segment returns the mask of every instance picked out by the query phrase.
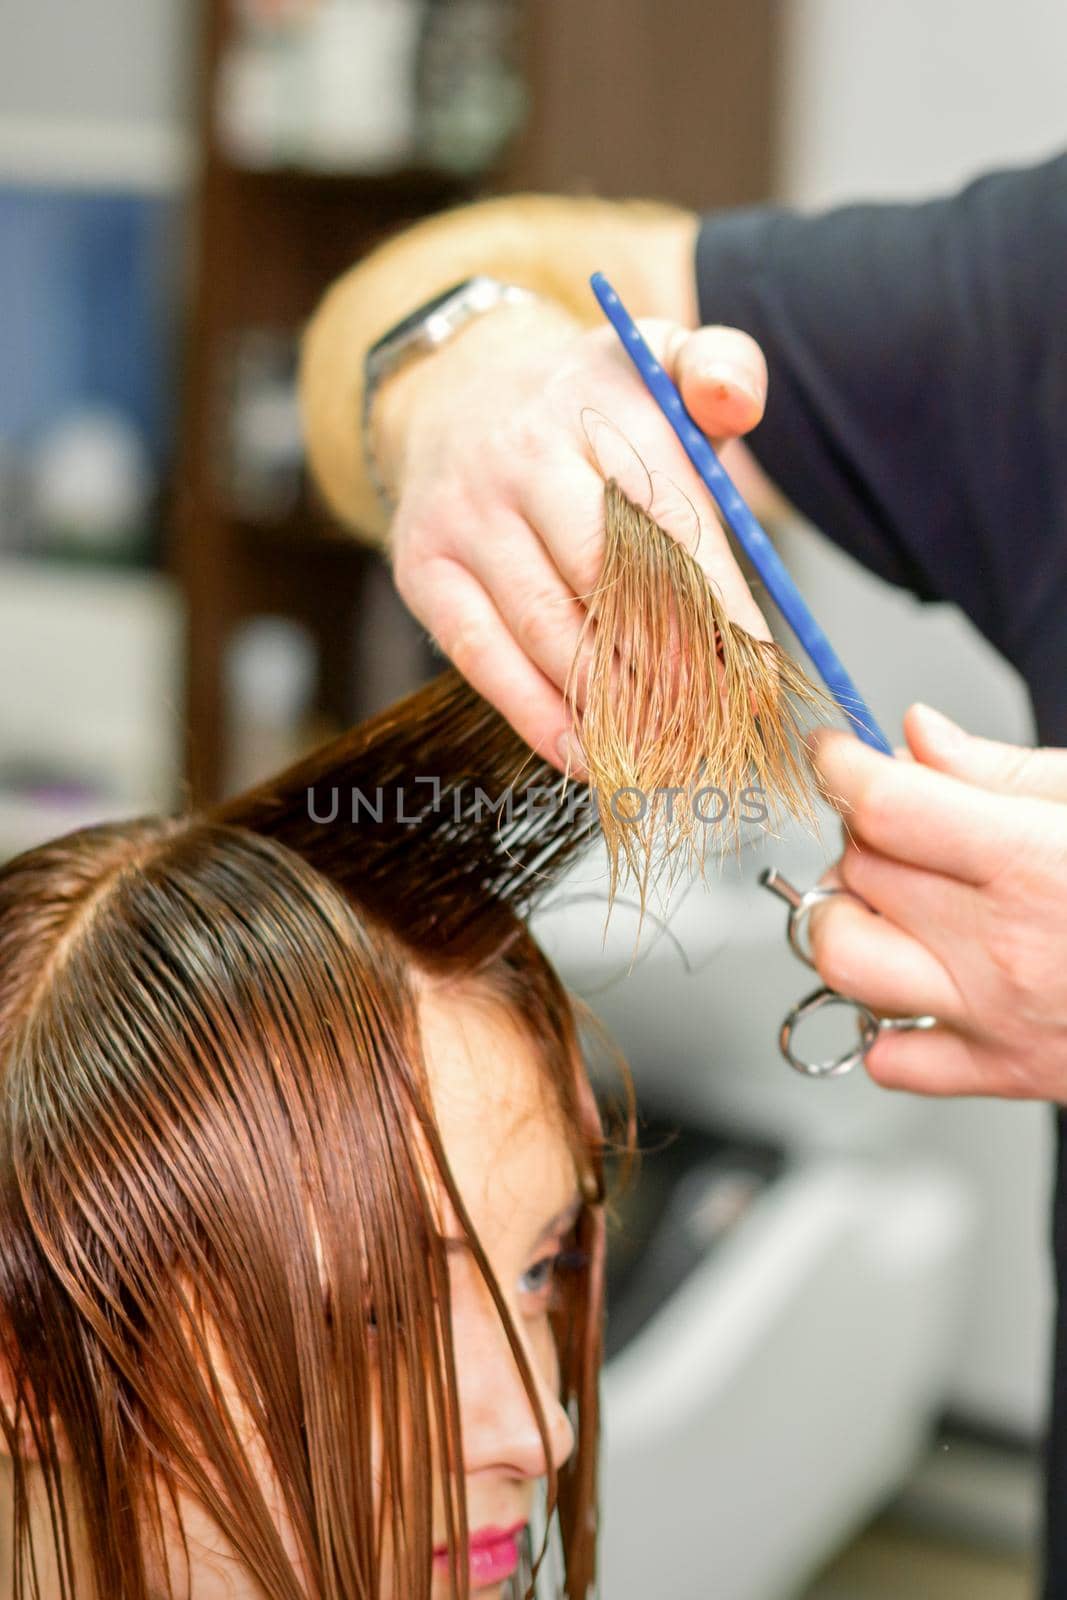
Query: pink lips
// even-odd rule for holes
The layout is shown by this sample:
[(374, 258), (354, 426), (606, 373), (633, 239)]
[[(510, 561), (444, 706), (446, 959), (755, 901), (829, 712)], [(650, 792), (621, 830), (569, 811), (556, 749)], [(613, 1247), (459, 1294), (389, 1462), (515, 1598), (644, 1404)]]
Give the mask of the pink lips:
[[(525, 1528), (525, 1522), (520, 1522), (508, 1529), (486, 1527), (471, 1535), (468, 1544), (470, 1579), (471, 1588), (476, 1589), (503, 1582), (516, 1571), (519, 1561), (519, 1537)], [(447, 1573), (449, 1564), (447, 1545), (434, 1548), (434, 1567)]]

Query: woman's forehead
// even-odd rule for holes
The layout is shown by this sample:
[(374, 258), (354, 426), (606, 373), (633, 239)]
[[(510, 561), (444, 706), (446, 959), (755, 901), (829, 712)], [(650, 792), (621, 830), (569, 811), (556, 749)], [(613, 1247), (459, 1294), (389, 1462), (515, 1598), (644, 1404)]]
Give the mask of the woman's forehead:
[[(559, 1101), (542, 1058), (528, 1032), (499, 1000), (466, 991), (425, 991), (420, 998), (420, 1024), (428, 1081), (439, 1131), (452, 1174), (479, 1233), (500, 1226), (506, 1218), (513, 1229), (540, 1228), (548, 1217), (568, 1204), (576, 1188), (575, 1164)], [(443, 1232), (454, 1219), (442, 1218)]]

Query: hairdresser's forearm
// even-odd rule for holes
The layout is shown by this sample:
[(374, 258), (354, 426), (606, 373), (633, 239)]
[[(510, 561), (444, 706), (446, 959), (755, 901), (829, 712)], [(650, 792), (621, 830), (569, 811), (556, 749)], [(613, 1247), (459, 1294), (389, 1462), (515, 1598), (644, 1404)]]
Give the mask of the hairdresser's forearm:
[[(539, 343), (563, 339), (596, 316), (587, 278), (597, 267), (606, 271), (638, 314), (660, 316), (692, 327), (697, 315), (693, 264), (697, 218), (681, 209), (653, 204), (535, 196), (518, 196), (484, 202), (425, 220), (379, 248), (334, 285), (319, 308), (305, 337), (301, 383), (309, 456), (319, 484), (335, 512), (364, 538), (382, 540), (385, 530), (384, 517), (366, 473), (360, 435), (364, 354), (375, 339), (413, 308), (459, 279), (481, 272), (536, 290), (544, 303), (518, 312), (504, 311), (482, 320), (510, 319), (509, 337)], [(498, 334), (472, 326), (437, 354), (414, 363), (384, 386), (377, 412), (377, 436), (387, 476), (400, 470), (407, 434), (422, 399), (448, 395), (447, 373), (465, 371), (472, 361), (488, 362), (499, 347)]]

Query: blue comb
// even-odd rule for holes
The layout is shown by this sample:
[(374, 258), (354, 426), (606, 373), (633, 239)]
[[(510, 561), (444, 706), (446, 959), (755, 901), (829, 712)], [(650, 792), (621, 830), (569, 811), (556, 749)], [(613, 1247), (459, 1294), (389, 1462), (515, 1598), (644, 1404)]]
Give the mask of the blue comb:
[(816, 621), (775, 548), (728, 475), (711, 445), (690, 417), (677, 388), (654, 355), (607, 278), (598, 271), (590, 280), (593, 292), (648, 389), (676, 433), (682, 445), (731, 529), (828, 689), (861, 740), (881, 752), (892, 755), (892, 748), (821, 626)]

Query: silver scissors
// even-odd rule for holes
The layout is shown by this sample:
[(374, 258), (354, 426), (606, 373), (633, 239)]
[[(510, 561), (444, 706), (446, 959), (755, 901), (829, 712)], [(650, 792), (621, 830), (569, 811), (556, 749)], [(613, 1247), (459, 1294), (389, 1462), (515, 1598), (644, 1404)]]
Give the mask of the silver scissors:
[[(938, 1020), (931, 1016), (892, 1018), (880, 1017), (863, 1003), (824, 986), (814, 991), (789, 1011), (780, 1030), (779, 1047), (783, 1056), (796, 1071), (813, 1078), (841, 1077), (859, 1064), (884, 1032), (933, 1028)], [(857, 1044), (850, 1050), (828, 1060), (810, 1061), (798, 1054), (794, 1047), (794, 1035), (800, 1024), (820, 1011), (835, 1006), (849, 1007), (855, 1010), (858, 1028)], [(792, 950), (804, 963), (814, 969), (814, 962), (805, 940), (807, 921), (813, 907), (835, 896), (847, 895), (861, 904), (867, 904), (847, 889), (819, 885), (801, 893), (774, 867), (761, 872), (759, 883), (788, 903), (787, 937)]]

